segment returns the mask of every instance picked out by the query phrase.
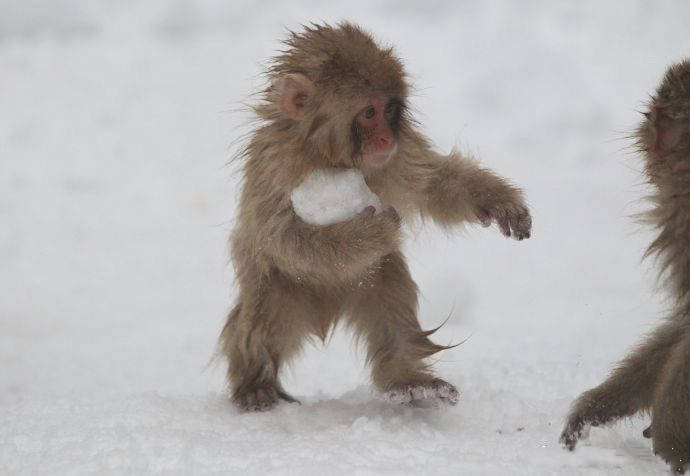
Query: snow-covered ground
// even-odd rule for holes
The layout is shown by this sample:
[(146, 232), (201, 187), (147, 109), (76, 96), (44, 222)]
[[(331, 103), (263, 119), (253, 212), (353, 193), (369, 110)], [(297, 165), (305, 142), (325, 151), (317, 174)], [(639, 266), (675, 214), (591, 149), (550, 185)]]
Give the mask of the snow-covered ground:
[[(557, 441), (570, 400), (605, 377), (609, 369), (662, 316), (665, 304), (655, 288), (653, 265), (639, 261), (651, 233), (636, 226), (630, 216), (644, 208), (640, 166), (628, 139), (646, 99), (669, 64), (690, 53), (690, 3), (684, 1), (556, 2), (352, 1), (329, 5), (325, 2), (174, 1), (0, 0), (0, 473), (207, 472), (306, 474), (638, 474), (667, 471), (641, 436), (644, 417), (593, 432), (574, 454), (563, 451)], [(287, 389), (303, 402), (262, 414), (238, 414), (225, 398), (222, 366), (209, 362), (234, 291), (226, 244), (238, 193), (238, 174), (228, 162), (246, 128), (242, 103), (260, 86), (262, 65), (277, 49), (286, 29), (310, 21), (357, 21), (397, 48), (416, 83), (414, 106), (425, 130), (443, 152), (456, 145), (526, 188), (536, 226), (530, 241), (518, 243), (478, 227), (449, 235), (432, 228), (409, 231), (408, 261), (422, 291), (421, 320), (429, 329), (451, 316), (435, 338), (442, 343), (467, 342), (442, 354), (436, 368), (463, 392), (459, 406), (438, 411), (389, 406), (370, 390), (361, 352), (342, 329), (325, 348), (309, 347), (284, 378)]]

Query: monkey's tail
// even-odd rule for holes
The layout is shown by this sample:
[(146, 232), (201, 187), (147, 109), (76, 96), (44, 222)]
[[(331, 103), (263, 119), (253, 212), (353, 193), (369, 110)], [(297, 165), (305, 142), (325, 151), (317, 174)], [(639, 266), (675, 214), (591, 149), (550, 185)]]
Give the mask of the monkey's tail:
[(232, 326), (236, 321), (240, 313), (241, 309), (241, 303), (237, 303), (233, 309), (229, 313), (224, 326), (219, 337), (219, 346), (221, 347), (221, 351), (226, 348), (229, 338), (229, 337), (232, 332)]
[(210, 366), (217, 363), (221, 360), (228, 360), (229, 356), (229, 347), (230, 336), (232, 332), (232, 324), (236, 321), (241, 309), (241, 303), (237, 303), (228, 314), (225, 324), (220, 334), (214, 351), (206, 367)]

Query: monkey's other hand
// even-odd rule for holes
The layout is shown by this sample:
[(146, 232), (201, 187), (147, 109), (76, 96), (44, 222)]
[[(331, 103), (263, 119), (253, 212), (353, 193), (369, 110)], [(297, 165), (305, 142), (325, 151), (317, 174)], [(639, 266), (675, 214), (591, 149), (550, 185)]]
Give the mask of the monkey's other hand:
[(299, 403), (298, 401), (272, 384), (265, 384), (234, 395), (232, 399), (233, 403), (242, 411), (246, 412), (267, 411), (276, 406), (281, 399), (286, 401)]
[(477, 217), (482, 225), (488, 227), (495, 221), (503, 235), (507, 237), (512, 237), (519, 241), (531, 237), (532, 220), (528, 207), (523, 203), (506, 203), (483, 207), (479, 207), (476, 213)]
[(380, 213), (376, 214), (376, 208), (370, 205), (363, 209), (354, 219), (368, 223), (376, 222), (380, 223), (384, 226), (394, 230), (396, 230), (400, 227), (401, 219), (395, 208), (387, 204)]
[(419, 383), (403, 383), (395, 384), (388, 390), (387, 395), (388, 400), (394, 403), (403, 404), (411, 406), (427, 408), (432, 407), (439, 407), (443, 404), (452, 406), (456, 405), (459, 399), (459, 392), (453, 385), (439, 378), (427, 382)]
[(373, 206), (368, 206), (350, 221), (357, 231), (356, 235), (363, 240), (366, 245), (373, 246), (380, 248), (386, 253), (398, 247), (400, 235), (401, 218), (395, 209), (391, 206), (387, 206), (378, 214)]

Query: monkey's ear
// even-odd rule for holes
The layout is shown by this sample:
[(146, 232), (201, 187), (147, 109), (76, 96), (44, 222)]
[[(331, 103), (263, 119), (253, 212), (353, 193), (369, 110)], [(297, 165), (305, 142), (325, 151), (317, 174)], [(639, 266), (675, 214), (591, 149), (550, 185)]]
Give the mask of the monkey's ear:
[(287, 74), (281, 78), (280, 89), (280, 109), (283, 114), (289, 118), (299, 121), (305, 117), (307, 105), (313, 94), (314, 90), (313, 83), (305, 76), (301, 74)]

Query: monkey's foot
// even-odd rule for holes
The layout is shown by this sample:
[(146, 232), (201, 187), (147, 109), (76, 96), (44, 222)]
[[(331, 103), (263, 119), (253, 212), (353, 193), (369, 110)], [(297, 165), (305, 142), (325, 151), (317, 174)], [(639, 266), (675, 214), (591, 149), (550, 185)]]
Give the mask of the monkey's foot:
[(274, 407), (282, 400), (292, 403), (300, 403), (296, 399), (275, 386), (270, 384), (264, 384), (264, 385), (256, 387), (234, 395), (232, 399), (233, 403), (242, 411), (246, 412), (265, 411), (271, 410)]
[(388, 400), (394, 403), (403, 404), (411, 406), (427, 408), (432, 407), (438, 407), (442, 405), (456, 405), (459, 399), (459, 393), (453, 385), (439, 378), (421, 383), (403, 383), (395, 384), (388, 390), (387, 395)]

